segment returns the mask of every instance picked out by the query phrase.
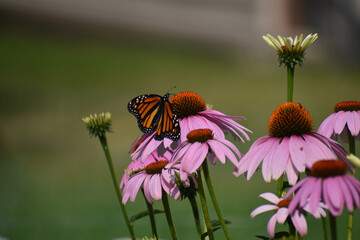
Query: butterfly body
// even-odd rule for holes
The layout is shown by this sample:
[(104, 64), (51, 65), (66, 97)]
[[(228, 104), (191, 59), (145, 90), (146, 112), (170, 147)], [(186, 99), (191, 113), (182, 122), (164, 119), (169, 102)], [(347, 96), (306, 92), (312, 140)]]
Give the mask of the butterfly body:
[(169, 101), (169, 93), (162, 96), (154, 94), (145, 94), (134, 98), (129, 102), (128, 107), (129, 112), (133, 114), (137, 119), (139, 128), (142, 132), (146, 133), (150, 133), (155, 132), (154, 138), (157, 140), (161, 140), (165, 138), (165, 137), (175, 141), (179, 140), (180, 136), (180, 127), (177, 116), (174, 112), (173, 108)]

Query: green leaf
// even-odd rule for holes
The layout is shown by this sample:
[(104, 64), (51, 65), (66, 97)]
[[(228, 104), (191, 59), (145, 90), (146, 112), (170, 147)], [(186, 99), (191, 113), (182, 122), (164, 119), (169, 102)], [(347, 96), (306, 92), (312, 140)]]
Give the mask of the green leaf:
[[(222, 228), (221, 227), (221, 224), (219, 220), (217, 219), (215, 220), (211, 220), (211, 224), (213, 228), (218, 227)], [(231, 221), (224, 219), (225, 223), (226, 224), (230, 224), (231, 222)]]
[[(217, 219), (215, 220), (211, 220), (211, 225), (213, 229), (213, 232), (217, 231), (217, 230), (222, 228), (220, 221)], [(208, 236), (208, 232), (206, 232), (202, 234), (201, 239), (203, 239), (201, 240), (206, 239), (204, 238)], [(224, 218), (225, 224), (229, 224), (232, 222), (230, 221), (225, 219)]]
[(294, 236), (289, 234), (288, 232), (282, 231), (283, 232), (279, 232), (275, 233), (275, 237), (271, 239), (268, 237), (264, 236), (260, 236), (256, 235), (257, 238), (265, 240), (294, 240), (295, 238)]
[[(148, 210), (143, 210), (145, 211), (142, 211), (134, 215), (130, 218), (130, 220), (132, 223), (138, 220), (139, 219), (140, 219), (149, 215), (148, 212)], [(154, 214), (164, 213), (164, 211), (162, 210), (154, 209)]]

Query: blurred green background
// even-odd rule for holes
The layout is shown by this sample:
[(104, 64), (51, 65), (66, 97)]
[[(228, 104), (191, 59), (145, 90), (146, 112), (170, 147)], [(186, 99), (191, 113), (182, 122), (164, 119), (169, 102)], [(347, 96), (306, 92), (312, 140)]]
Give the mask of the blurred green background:
[[(0, 37), (0, 236), (10, 239), (113, 239), (128, 236), (112, 184), (107, 165), (98, 140), (90, 137), (81, 118), (90, 114), (108, 111), (112, 113), (114, 132), (107, 137), (119, 180), (130, 161), (128, 150), (132, 142), (141, 134), (134, 118), (126, 109), (128, 101), (138, 95), (145, 93), (165, 94), (171, 87), (176, 86), (174, 92), (193, 91), (202, 96), (207, 103), (213, 104), (213, 108), (229, 115), (244, 116), (247, 120), (240, 123), (253, 131), (250, 143), (235, 143), (244, 154), (254, 140), (267, 134), (267, 122), (274, 109), (286, 100), (286, 70), (278, 66), (275, 52), (269, 47), (256, 55), (216, 51), (176, 44), (166, 44), (151, 42), (147, 44), (124, 40), (116, 40), (80, 35), (61, 37), (53, 33), (33, 32), (10, 28), (0, 28)], [(313, 117), (316, 128), (331, 113), (336, 103), (347, 100), (359, 100), (360, 80), (360, 69), (358, 63), (342, 64), (341, 59), (330, 58), (324, 51), (314, 55), (311, 51), (323, 45), (321, 36), (308, 50), (303, 68), (296, 67), (294, 100), (305, 106)], [(210, 168), (217, 197), (225, 217), (233, 223), (228, 227), (234, 239), (255, 239), (254, 235), (266, 235), (266, 225), (272, 213), (263, 214), (252, 220), (249, 215), (252, 210), (265, 202), (257, 196), (265, 191), (276, 191), (275, 183), (264, 183), (259, 172), (249, 182), (242, 176), (236, 179), (232, 174), (233, 166), (219, 164)], [(180, 239), (197, 239), (189, 203), (171, 201), (174, 221)], [(307, 239), (322, 239), (321, 221), (313, 219), (310, 215), (308, 219), (309, 233)], [(148, 219), (144, 218), (135, 223), (135, 230), (138, 237), (151, 235)], [(126, 204), (130, 216), (147, 208), (140, 194), (134, 203)], [(156, 215), (161, 239), (170, 239), (164, 215)], [(345, 213), (338, 221), (339, 239), (344, 239), (347, 217)], [(355, 216), (354, 239), (360, 239), (360, 216), (357, 210)], [(223, 233), (219, 231), (215, 234), (218, 239), (224, 239)], [(155, 208), (162, 208), (161, 203), (155, 203)], [(216, 213), (210, 208), (213, 218)], [(277, 230), (287, 229), (277, 226)]]

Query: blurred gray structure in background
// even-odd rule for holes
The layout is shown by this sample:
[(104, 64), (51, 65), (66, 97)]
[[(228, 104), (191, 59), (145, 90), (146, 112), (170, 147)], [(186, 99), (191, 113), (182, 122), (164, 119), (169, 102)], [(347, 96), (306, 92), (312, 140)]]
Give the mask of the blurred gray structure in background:
[(354, 0), (225, 0), (219, 1), (211, 0), (207, 1), (201, 0), (0, 0), (0, 17), (2, 25), (45, 25), (54, 29), (63, 28), (96, 29), (101, 29), (101, 33), (108, 31), (115, 32), (118, 37), (127, 37), (131, 35), (144, 40), (144, 36), (169, 41), (188, 42), (204, 46), (255, 51), (266, 44), (259, 44), (263, 34), (290, 36), (302, 33), (308, 34), (317, 32), (325, 45), (322, 49), (341, 59), (351, 61), (360, 60), (360, 0)]

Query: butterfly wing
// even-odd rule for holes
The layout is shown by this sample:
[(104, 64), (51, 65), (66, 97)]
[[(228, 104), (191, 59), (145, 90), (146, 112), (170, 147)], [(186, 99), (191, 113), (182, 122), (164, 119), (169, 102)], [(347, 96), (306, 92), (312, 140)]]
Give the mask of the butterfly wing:
[(159, 116), (159, 120), (154, 138), (157, 140), (162, 140), (164, 137), (169, 138), (174, 141), (175, 141), (179, 140), (180, 136), (180, 127), (177, 116), (174, 112), (172, 107), (170, 103), (166, 97), (161, 104), (160, 111), (161, 109), (161, 113)]
[(141, 131), (145, 133), (149, 133), (154, 132), (158, 123), (159, 119), (160, 110), (162, 103), (162, 97), (158, 95), (152, 94), (145, 95), (141, 95), (135, 98), (129, 102), (128, 107), (129, 112), (133, 114), (137, 118), (139, 127)]
[(129, 102), (128, 107), (129, 112), (133, 114), (137, 118), (139, 127), (142, 132), (147, 133), (151, 133), (156, 131), (154, 138), (157, 140), (161, 140), (165, 138), (169, 138), (174, 141), (179, 140), (180, 136), (180, 126), (176, 114), (175, 115), (173, 109), (168, 99), (168, 94), (162, 97), (158, 95), (152, 94), (145, 95), (141, 95), (135, 98)]

